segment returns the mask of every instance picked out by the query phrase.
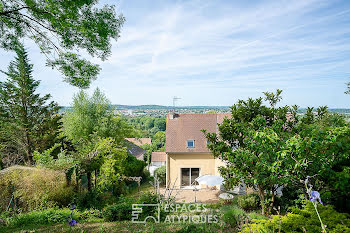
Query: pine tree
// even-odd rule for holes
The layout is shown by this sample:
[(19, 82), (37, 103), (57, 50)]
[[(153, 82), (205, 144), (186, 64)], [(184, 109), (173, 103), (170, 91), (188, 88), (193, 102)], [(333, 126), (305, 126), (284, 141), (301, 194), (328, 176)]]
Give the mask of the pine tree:
[(28, 54), (22, 45), (19, 45), (16, 50), (16, 55), (15, 60), (10, 63), (7, 72), (2, 71), (7, 77), (6, 82), (0, 82), (0, 115), (3, 126), (0, 135), (1, 144), (5, 147), (2, 152), (7, 158), (6, 164), (17, 164), (23, 162), (30, 165), (33, 163), (33, 155), (34, 151), (41, 151), (52, 146), (58, 136), (60, 125), (60, 115), (58, 114), (59, 108), (57, 104), (53, 102), (47, 103), (51, 96), (48, 94), (42, 97), (36, 91), (41, 81), (34, 80), (32, 76), (33, 69), (33, 65), (29, 63)]

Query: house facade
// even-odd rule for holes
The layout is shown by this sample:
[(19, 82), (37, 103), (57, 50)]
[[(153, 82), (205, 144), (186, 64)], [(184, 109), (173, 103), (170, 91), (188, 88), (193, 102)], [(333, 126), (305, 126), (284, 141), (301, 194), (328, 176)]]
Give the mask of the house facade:
[(149, 171), (151, 176), (154, 176), (154, 171), (158, 168), (162, 166), (166, 165), (166, 153), (164, 152), (152, 152), (151, 158), (151, 162), (149, 167)]
[(196, 178), (203, 175), (220, 175), (218, 168), (221, 166), (225, 166), (224, 162), (219, 159), (214, 157), (207, 147), (207, 141), (202, 130), (207, 130), (207, 132), (218, 132), (218, 124), (222, 123), (225, 117), (230, 117), (230, 114), (224, 113), (170, 113), (167, 115), (166, 136), (166, 170), (167, 187), (172, 188), (191, 188), (193, 185)]

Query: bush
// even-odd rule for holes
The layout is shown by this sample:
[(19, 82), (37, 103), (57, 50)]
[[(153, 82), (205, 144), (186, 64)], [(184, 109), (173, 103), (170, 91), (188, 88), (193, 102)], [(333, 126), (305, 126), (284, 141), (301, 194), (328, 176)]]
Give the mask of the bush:
[(190, 233), (207, 232), (217, 232), (219, 231), (215, 228), (215, 224), (186, 224), (179, 230), (175, 232), (178, 233)]
[(253, 212), (251, 212), (247, 214), (248, 218), (251, 219), (259, 219), (257, 220), (261, 219), (265, 219), (265, 220), (269, 219), (268, 217), (259, 213)]
[(144, 161), (138, 160), (135, 156), (128, 154), (125, 162), (123, 163), (125, 164), (124, 173), (125, 176), (143, 176), (143, 171), (146, 166), (146, 164)]
[[(301, 232), (315, 233), (322, 232), (321, 226), (315, 210), (311, 202), (309, 201), (304, 209), (293, 208), (292, 212), (284, 216), (273, 215), (272, 219), (266, 220), (254, 220), (247, 226), (243, 226), (242, 232), (251, 232), (252, 229), (254, 233), (255, 232), (280, 232), (284, 233)], [(320, 214), (321, 218), (323, 222), (327, 227), (326, 229), (328, 233), (350, 232), (350, 215), (346, 213), (340, 213), (336, 212), (332, 206), (326, 206), (318, 205), (318, 210)]]
[(256, 194), (247, 194), (249, 195), (244, 195), (238, 196), (238, 204), (242, 209), (246, 210), (250, 210), (259, 209), (260, 207), (260, 200), (258, 195)]
[[(33, 211), (28, 213), (22, 214), (20, 214), (14, 217), (6, 219), (8, 220), (8, 221), (7, 225), (11, 227), (20, 227), (30, 225), (34, 225), (32, 224), (38, 225), (55, 224), (68, 222), (68, 219), (71, 213), (72, 212), (68, 209), (56, 209), (50, 208), (50, 209), (39, 211)], [(74, 212), (73, 217), (74, 221), (79, 219), (78, 215)]]
[(131, 220), (132, 206), (133, 203), (134, 205), (134, 201), (133, 199), (121, 197), (118, 202), (118, 203), (111, 205), (108, 206), (104, 208), (103, 213), (104, 219), (107, 221), (116, 221), (127, 220)]
[(243, 225), (245, 220), (247, 217), (245, 211), (236, 206), (225, 206), (227, 207), (223, 207), (222, 210), (223, 214), (221, 218), (224, 224), (232, 228), (238, 228)]
[(161, 184), (165, 185), (166, 183), (166, 166), (162, 166), (158, 168), (154, 171), (154, 176), (158, 178)]
[(14, 166), (1, 171), (0, 176), (0, 210), (5, 210), (9, 203), (13, 193), (13, 188), (16, 204), (16, 208), (20, 208), (25, 211), (49, 208), (56, 206), (63, 207), (67, 206), (71, 201), (74, 195), (74, 188), (71, 186), (66, 186), (65, 174), (63, 172), (55, 171), (48, 169), (42, 169), (30, 167), (18, 166)]

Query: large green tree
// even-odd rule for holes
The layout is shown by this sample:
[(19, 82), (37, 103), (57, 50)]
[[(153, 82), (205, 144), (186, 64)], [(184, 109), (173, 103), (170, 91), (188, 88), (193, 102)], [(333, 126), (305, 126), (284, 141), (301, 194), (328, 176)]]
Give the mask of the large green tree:
[(100, 172), (103, 179), (103, 186), (110, 184), (116, 181), (108, 180), (108, 177), (119, 177), (124, 170), (125, 164), (120, 162), (126, 160), (126, 150), (124, 147), (124, 138), (133, 135), (133, 130), (126, 120), (125, 120), (118, 115), (114, 115), (113, 109), (107, 97), (97, 88), (90, 97), (85, 91), (81, 91), (74, 96), (72, 109), (65, 111), (63, 119), (63, 133), (69, 141), (71, 141), (76, 149), (75, 157), (79, 162), (79, 173), (87, 175), (88, 183), (88, 189), (91, 190), (92, 186), (92, 177), (93, 173), (97, 185), (97, 177)]
[[(232, 106), (232, 117), (225, 120), (219, 125), (219, 133), (207, 133), (208, 147), (216, 157), (219, 157), (226, 162), (227, 166), (220, 168), (221, 173), (226, 181), (226, 186), (230, 188), (241, 183), (258, 190), (262, 206), (262, 212), (273, 209), (277, 188), (286, 186), (291, 190), (301, 190), (306, 198), (306, 191), (304, 181), (309, 177), (315, 188), (323, 193), (328, 192), (330, 201), (335, 201), (329, 193), (335, 193), (341, 200), (348, 200), (347, 191), (349, 187), (349, 146), (350, 130), (342, 115), (329, 113), (326, 107), (320, 107), (315, 110), (308, 108), (306, 114), (302, 117), (297, 116), (297, 106), (289, 107), (275, 107), (281, 97), (281, 90), (275, 93), (265, 93), (265, 100), (269, 102), (269, 106), (263, 105), (263, 98), (243, 100)], [(343, 201), (343, 205), (348, 203)]]
[(16, 55), (15, 60), (11, 62), (6, 72), (3, 71), (7, 78), (6, 82), (0, 82), (0, 110), (2, 121), (2, 126), (0, 132), (3, 154), (7, 155), (7, 164), (24, 162), (31, 165), (34, 151), (42, 151), (53, 146), (59, 132), (60, 125), (59, 121), (60, 117), (58, 113), (59, 109), (58, 105), (53, 102), (48, 102), (51, 96), (47, 95), (41, 96), (36, 92), (40, 82), (35, 80), (32, 76), (33, 65), (29, 63), (28, 55), (23, 46), (16, 47)]
[[(288, 182), (289, 178), (288, 172), (286, 168), (288, 160), (283, 152), (285, 148), (286, 139), (290, 137), (295, 120), (290, 119), (296, 115), (296, 110), (287, 106), (275, 108), (280, 98), (281, 91), (278, 89), (276, 93), (265, 93), (265, 99), (270, 103), (270, 107), (263, 104), (263, 98), (243, 100), (239, 100), (238, 103), (232, 106), (232, 118), (226, 118), (219, 127), (219, 134), (213, 133), (205, 133), (208, 140), (208, 148), (213, 152), (214, 156), (218, 157), (227, 162), (227, 166), (220, 169), (221, 173), (226, 181), (226, 186), (230, 188), (243, 183), (248, 186), (257, 188), (262, 205), (262, 212), (265, 213), (269, 203), (273, 206), (277, 188)], [(271, 196), (270, 200), (267, 196)]]
[(14, 0), (12, 1), (0, 1), (0, 47), (6, 50), (10, 50), (15, 49), (16, 45), (23, 39), (30, 39), (37, 44), (41, 51), (47, 58), (47, 64), (60, 70), (64, 76), (64, 80), (72, 85), (84, 88), (89, 86), (92, 80), (96, 79), (100, 69), (98, 65), (92, 63), (87, 59), (81, 58), (77, 51), (81, 50), (85, 50), (90, 56), (97, 57), (104, 61), (111, 53), (111, 39), (117, 40), (120, 35), (120, 30), (125, 20), (122, 15), (117, 16), (115, 10), (114, 6), (105, 5), (101, 7), (97, 7), (99, 1), (95, 0)]

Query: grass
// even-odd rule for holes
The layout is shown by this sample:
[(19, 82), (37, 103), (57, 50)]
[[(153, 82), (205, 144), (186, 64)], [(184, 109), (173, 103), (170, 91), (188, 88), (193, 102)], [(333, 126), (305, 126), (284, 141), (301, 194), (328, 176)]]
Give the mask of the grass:
[[(72, 227), (67, 224), (50, 225), (40, 226), (32, 225), (26, 226), (19, 228), (0, 228), (0, 232), (6, 233), (15, 232), (55, 232), (59, 233), (60, 232), (176, 232), (182, 229), (186, 226), (185, 224), (171, 223), (141, 223), (133, 223), (130, 221), (122, 221), (120, 222), (114, 222), (92, 223), (80, 223), (73, 227)], [(211, 227), (208, 228), (208, 232), (222, 232), (218, 229), (214, 229)]]

